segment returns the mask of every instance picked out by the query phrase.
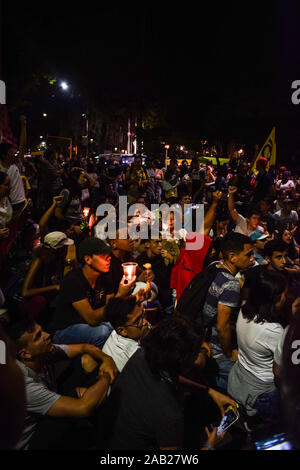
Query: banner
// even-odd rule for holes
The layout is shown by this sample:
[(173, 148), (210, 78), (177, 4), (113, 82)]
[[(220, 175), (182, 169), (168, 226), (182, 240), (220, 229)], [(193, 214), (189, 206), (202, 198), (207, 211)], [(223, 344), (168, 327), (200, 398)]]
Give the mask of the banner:
[(274, 126), (268, 138), (258, 154), (252, 166), (252, 171), (256, 171), (256, 163), (258, 159), (262, 157), (267, 159), (268, 161), (268, 166), (275, 165), (276, 165), (276, 147), (275, 132), (275, 128)]

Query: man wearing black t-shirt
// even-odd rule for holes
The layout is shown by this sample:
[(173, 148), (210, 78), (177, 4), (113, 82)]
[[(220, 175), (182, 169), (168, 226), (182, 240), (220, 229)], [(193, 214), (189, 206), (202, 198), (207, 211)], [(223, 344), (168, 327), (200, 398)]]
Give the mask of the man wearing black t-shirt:
[[(185, 318), (174, 316), (164, 320), (146, 336), (142, 341), (142, 346), (130, 358), (112, 388), (111, 394), (102, 413), (98, 418), (100, 422), (97, 448), (108, 450), (177, 450), (182, 447), (184, 434), (184, 393), (178, 386), (179, 375), (190, 369), (199, 354), (202, 341), (196, 334)], [(207, 442), (202, 449), (210, 449), (222, 439), (224, 434), (217, 436), (215, 427), (211, 433), (207, 432), (208, 438)], [(222, 395), (222, 408), (228, 404), (237, 406), (230, 398)], [(210, 388), (203, 386), (202, 392), (209, 393)]]
[[(95, 238), (87, 238), (81, 244), (79, 248), (79, 258), (83, 265), (67, 274), (62, 283), (58, 300), (58, 304), (53, 317), (49, 330), (54, 333), (54, 340), (56, 344), (70, 344), (89, 343), (101, 348), (113, 329), (110, 323), (104, 321), (104, 308), (109, 299), (114, 296), (114, 290), (109, 276), (104, 273), (109, 273), (111, 256), (111, 248), (105, 244), (102, 240)], [(120, 285), (116, 296), (128, 295), (133, 288), (132, 283), (125, 286)]]

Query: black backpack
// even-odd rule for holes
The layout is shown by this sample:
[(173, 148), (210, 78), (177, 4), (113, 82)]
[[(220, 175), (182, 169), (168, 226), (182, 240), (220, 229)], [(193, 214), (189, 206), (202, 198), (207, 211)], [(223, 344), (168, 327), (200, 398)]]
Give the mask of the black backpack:
[(215, 263), (207, 267), (193, 278), (182, 294), (176, 308), (176, 313), (177, 313), (186, 317), (190, 320), (197, 332), (202, 335), (205, 333), (206, 340), (209, 340), (209, 331), (215, 320), (215, 318), (205, 326), (203, 322), (203, 309), (209, 288), (219, 272), (228, 272), (228, 270), (217, 267), (219, 263)]

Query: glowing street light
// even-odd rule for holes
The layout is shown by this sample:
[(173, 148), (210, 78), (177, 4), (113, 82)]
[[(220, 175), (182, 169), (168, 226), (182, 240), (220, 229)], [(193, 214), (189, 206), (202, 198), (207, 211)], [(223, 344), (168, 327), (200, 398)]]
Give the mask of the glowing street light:
[(43, 113), (43, 117), (47, 117), (47, 114), (45, 113)]
[(60, 85), (63, 90), (67, 90), (69, 86), (64, 80)]
[(165, 146), (166, 152), (166, 159), (168, 156), (168, 150), (170, 149), (170, 145), (166, 144)]

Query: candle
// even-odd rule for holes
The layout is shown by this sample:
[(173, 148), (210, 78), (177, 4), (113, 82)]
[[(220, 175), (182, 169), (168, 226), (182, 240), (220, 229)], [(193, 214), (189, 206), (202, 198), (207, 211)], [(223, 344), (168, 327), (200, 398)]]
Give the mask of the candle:
[(136, 274), (136, 271), (137, 263), (130, 262), (128, 263), (123, 263), (122, 265), (124, 273), (125, 279), (125, 280), (130, 281), (132, 281), (134, 278)]

